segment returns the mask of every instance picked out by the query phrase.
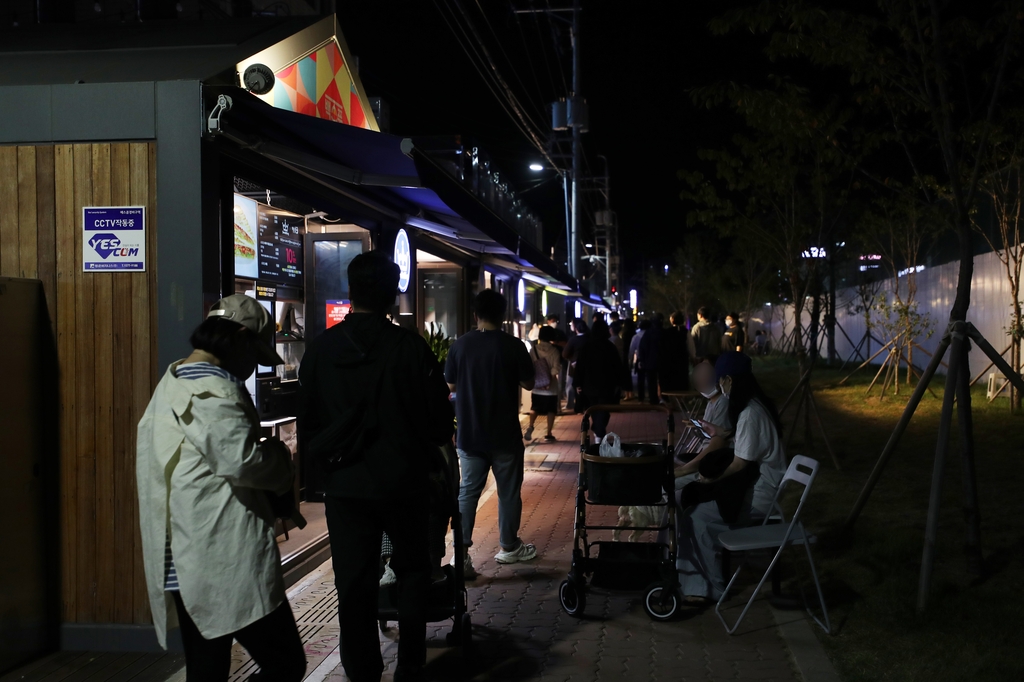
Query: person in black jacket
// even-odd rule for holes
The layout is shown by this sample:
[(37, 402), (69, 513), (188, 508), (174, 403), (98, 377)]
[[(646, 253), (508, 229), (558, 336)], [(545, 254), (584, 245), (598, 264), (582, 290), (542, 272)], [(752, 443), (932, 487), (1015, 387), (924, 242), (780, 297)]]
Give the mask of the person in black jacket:
[(661, 357), (661, 369), (659, 373), (659, 384), (662, 392), (670, 392), (689, 391), (689, 373), (690, 361), (688, 348), (689, 332), (685, 327), (685, 313), (678, 311), (670, 315), (670, 325), (664, 332)]
[(455, 419), (442, 369), (422, 336), (393, 324), (387, 316), (398, 291), (399, 269), (384, 253), (374, 251), (355, 257), (348, 268), (352, 313), (309, 343), (300, 367), (300, 430), (309, 456), (336, 461), (326, 465), (325, 505), (339, 605), (341, 660), (348, 677), (357, 682), (379, 682), (384, 668), (377, 630), (378, 581), (382, 531), (388, 534), (394, 549), (391, 565), (398, 577), (401, 633), (396, 681), (422, 679), (425, 660), (426, 604), (431, 572), (428, 543), (428, 476), (440, 458), (438, 447), (451, 441)]
[[(581, 413), (591, 406), (605, 404), (618, 404), (621, 396), (630, 379), (617, 350), (611, 342), (608, 326), (602, 319), (594, 320), (587, 340), (580, 347), (576, 363), (576, 372), (574, 378), (574, 387), (577, 392), (576, 412)], [(609, 412), (597, 411), (592, 414), (592, 430), (599, 440), (605, 436), (610, 416)]]
[(639, 344), (637, 352), (638, 376), (641, 370), (644, 374), (648, 393), (647, 398), (650, 404), (658, 404), (661, 400), (659, 389), (659, 376), (665, 369), (665, 332), (663, 328), (664, 316), (660, 313), (656, 313), (650, 327), (645, 333)]

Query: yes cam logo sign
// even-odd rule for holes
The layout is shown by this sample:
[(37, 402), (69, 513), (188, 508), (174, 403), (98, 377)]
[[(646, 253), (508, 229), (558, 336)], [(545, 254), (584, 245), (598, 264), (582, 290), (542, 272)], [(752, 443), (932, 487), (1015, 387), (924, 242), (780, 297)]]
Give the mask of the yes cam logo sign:
[(145, 271), (145, 207), (134, 206), (130, 207), (83, 207), (83, 272), (107, 271)]

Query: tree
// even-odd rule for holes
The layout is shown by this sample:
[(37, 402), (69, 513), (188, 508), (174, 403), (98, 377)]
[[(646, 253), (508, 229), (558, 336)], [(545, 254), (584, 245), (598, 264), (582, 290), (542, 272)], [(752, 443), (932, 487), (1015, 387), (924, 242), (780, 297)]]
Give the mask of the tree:
[[(902, 360), (907, 364), (906, 381), (910, 384), (913, 371), (913, 351), (917, 338), (923, 334), (930, 335), (932, 326), (929, 315), (917, 312), (916, 295), (917, 291), (916, 276), (924, 252), (948, 226), (945, 213), (935, 205), (922, 204), (918, 198), (920, 192), (914, 188), (902, 186), (897, 180), (886, 179), (893, 192), (876, 198), (861, 218), (859, 238), (867, 249), (880, 255), (893, 283), (889, 296), (882, 295), (872, 304), (880, 318), (874, 326), (883, 331), (892, 347), (889, 357), (894, 364), (894, 375)], [(938, 188), (932, 182), (931, 195), (939, 196)], [(899, 380), (894, 382), (895, 392), (899, 394)], [(888, 384), (888, 380), (883, 383), (883, 392)], [(905, 291), (900, 286), (905, 282)]]
[[(1011, 340), (1011, 366), (1018, 375), (1022, 372), (1021, 341), (1024, 336), (1024, 322), (1021, 303), (1021, 274), (1024, 263), (1024, 249), (1022, 245), (1022, 203), (1024, 196), (1024, 110), (1013, 110), (1008, 112), (1001, 124), (991, 135), (991, 151), (984, 163), (979, 185), (981, 193), (989, 205), (990, 213), (976, 210), (971, 213), (973, 225), (997, 255), (1004, 268), (1011, 295), (1011, 316), (1007, 332)], [(1010, 383), (1011, 410), (1019, 410), (1021, 406), (1021, 393)], [(994, 236), (984, 220), (984, 215), (991, 215), (995, 228)]]
[(745, 321), (745, 336), (748, 340), (752, 339), (750, 326), (752, 313), (766, 302), (774, 299), (771, 286), (777, 272), (772, 266), (771, 258), (752, 241), (738, 240), (735, 244), (730, 257), (719, 271), (714, 281), (716, 285), (718, 299), (725, 311), (740, 313)]
[(704, 232), (690, 232), (683, 237), (683, 245), (675, 251), (672, 264), (666, 273), (659, 271), (648, 274), (646, 284), (647, 298), (652, 309), (670, 314), (680, 310), (691, 316), (700, 305), (717, 303), (717, 281), (723, 260), (722, 247), (716, 234)]
[(933, 174), (946, 189), (945, 204), (958, 237), (960, 265), (956, 297), (950, 313), (950, 320), (965, 320), (970, 304), (970, 287), (973, 271), (973, 231), (970, 218), (978, 196), (981, 169), (997, 107), (1009, 88), (1020, 94), (1020, 65), (1013, 61), (1020, 51), (1021, 2), (1012, 1), (981, 4), (941, 2), (937, 0), (884, 0), (856, 5), (857, 11), (796, 0), (780, 0), (730, 12), (711, 24), (714, 31), (724, 32), (742, 28), (769, 34), (767, 54), (770, 59), (803, 58), (819, 68), (846, 71), (853, 91), (849, 93), (865, 117), (863, 145), (876, 153), (868, 160), (857, 162), (858, 171), (883, 187), (883, 175), (872, 170), (881, 162), (890, 167), (897, 154), (905, 159), (905, 178), (915, 180), (926, 204), (935, 203), (925, 176)]
[(688, 186), (681, 197), (695, 206), (688, 216), (689, 225), (706, 225), (758, 252), (762, 260), (781, 272), (788, 284), (796, 319), (794, 345), (801, 368), (805, 367), (806, 351), (801, 318), (807, 296), (819, 295), (823, 258), (817, 257), (832, 247), (833, 235), (845, 205), (850, 178), (848, 157), (838, 150), (847, 113), (834, 106), (813, 108), (807, 91), (778, 78), (770, 91), (730, 84), (695, 90), (694, 100), (712, 106), (729, 106), (742, 116), (748, 132), (734, 135), (730, 149), (701, 150), (698, 157), (712, 164), (715, 176), (709, 179), (701, 172), (681, 172), (681, 176)]
[[(863, 117), (864, 143), (869, 154), (856, 164), (858, 172), (880, 187), (896, 157), (903, 157), (902, 180), (920, 190), (922, 203), (943, 205), (958, 238), (959, 268), (955, 299), (949, 314), (951, 335), (940, 343), (941, 349), (951, 348), (925, 535), (925, 549), (918, 595), (918, 610), (926, 607), (935, 549), (941, 482), (955, 395), (959, 424), (969, 571), (980, 575), (982, 568), (971, 406), (969, 356), (965, 334), (990, 352), (989, 344), (966, 321), (970, 305), (974, 260), (972, 214), (977, 204), (983, 167), (999, 105), (1005, 100), (1018, 107), (1024, 93), (1020, 53), (1023, 13), (1021, 0), (986, 3), (957, 3), (939, 0), (878, 0), (874, 3), (820, 6), (801, 0), (768, 1), (749, 9), (734, 11), (717, 23), (720, 30), (743, 28), (769, 34), (768, 56), (773, 59), (800, 58), (823, 70), (845, 72), (849, 79), (851, 96)], [(935, 356), (847, 520), (848, 529), (856, 519), (909, 420), (938, 361)], [(928, 176), (935, 176), (945, 196), (929, 196)]]

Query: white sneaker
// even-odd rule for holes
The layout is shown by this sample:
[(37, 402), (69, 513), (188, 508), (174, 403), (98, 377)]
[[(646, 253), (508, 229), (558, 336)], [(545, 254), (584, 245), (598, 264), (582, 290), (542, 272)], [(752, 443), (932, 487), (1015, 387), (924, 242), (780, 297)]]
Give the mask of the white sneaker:
[(385, 567), (384, 572), (380, 579), (379, 583), (380, 587), (386, 587), (397, 583), (397, 577), (389, 563)]
[[(471, 558), (467, 552), (464, 558), (463, 567), (464, 580), (470, 580), (474, 579), (479, 576), (473, 565)], [(455, 566), (455, 558), (454, 555), (449, 565)]]
[(518, 548), (509, 551), (503, 550), (499, 551), (495, 556), (495, 560), (499, 563), (506, 564), (528, 561), (536, 558), (537, 554), (536, 547), (532, 544), (523, 543), (520, 539), (520, 544)]

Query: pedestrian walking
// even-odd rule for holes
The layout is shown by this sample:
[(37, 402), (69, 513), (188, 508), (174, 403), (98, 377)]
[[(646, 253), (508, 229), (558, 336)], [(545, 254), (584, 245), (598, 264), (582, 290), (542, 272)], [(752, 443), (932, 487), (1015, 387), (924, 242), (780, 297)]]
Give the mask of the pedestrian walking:
[(567, 366), (566, 389), (566, 410), (574, 410), (576, 394), (573, 388), (575, 365), (579, 350), (587, 339), (589, 328), (586, 322), (579, 318), (574, 318), (570, 323), (573, 332), (562, 352), (562, 357)]
[(300, 368), (300, 427), (309, 454), (326, 469), (325, 505), (338, 598), (342, 666), (351, 680), (379, 682), (384, 667), (377, 629), (379, 568), (384, 532), (392, 545), (390, 566), (398, 579), (400, 640), (395, 680), (421, 680), (426, 656), (426, 609), (432, 570), (429, 543), (429, 493), (431, 472), (442, 466), (438, 447), (451, 442), (454, 416), (441, 366), (421, 335), (393, 324), (387, 317), (398, 291), (399, 269), (385, 254), (376, 250), (354, 257), (347, 270), (353, 310), (341, 321), (308, 344)]
[(639, 347), (643, 337), (651, 327), (651, 321), (645, 319), (639, 323), (639, 329), (631, 340), (628, 352), (629, 359), (628, 364), (632, 375), (635, 375), (636, 389), (636, 394), (640, 403), (645, 402), (646, 388), (646, 376), (643, 369), (637, 361)]
[(553, 428), (555, 419), (559, 406), (559, 378), (561, 371), (561, 353), (553, 341), (555, 337), (554, 330), (547, 326), (540, 328), (538, 339), (530, 351), (531, 359), (534, 364), (535, 383), (531, 393), (531, 409), (529, 415), (529, 425), (522, 439), (528, 441), (532, 439), (535, 423), (538, 415), (546, 418), (546, 430), (545, 441), (554, 442)]
[[(581, 414), (592, 405), (614, 405), (620, 402), (622, 392), (628, 384), (629, 377), (615, 347), (611, 342), (608, 326), (603, 320), (598, 320), (593, 323), (587, 340), (580, 349), (578, 356), (574, 386), (577, 393), (576, 412)], [(610, 414), (604, 411), (596, 411), (591, 414), (593, 434), (600, 440), (606, 435)]]
[[(559, 353), (564, 349), (568, 342), (568, 338), (565, 332), (559, 327), (560, 321), (559, 315), (552, 313), (545, 316), (545, 324), (554, 330), (554, 339), (551, 343), (558, 349)], [(561, 413), (561, 400), (565, 398), (565, 388), (567, 384), (567, 373), (568, 363), (560, 362), (561, 366), (558, 389), (558, 410), (557, 414)]]
[(261, 669), (251, 680), (301, 681), (307, 668), (303, 647), (286, 595), (274, 529), (276, 515), (270, 494), (286, 495), (292, 488), (294, 476), (287, 447), (277, 438), (260, 439), (260, 419), (243, 382), (261, 365), (284, 364), (272, 347), (276, 326), (270, 314), (253, 298), (235, 294), (218, 301), (189, 339), (194, 350), (187, 358), (172, 363), (160, 381), (138, 426), (136, 470), (142, 549), (150, 607), (159, 644), (166, 648), (167, 631), (178, 624), (185, 650), (187, 682), (220, 682), (229, 679), (233, 639), (244, 646)]
[[(501, 330), (506, 308), (505, 298), (494, 290), (484, 289), (475, 297), (475, 315), (477, 329), (458, 338), (449, 351), (445, 368), (445, 377), (451, 390), (455, 392), (456, 412), (458, 421), (457, 448), (461, 469), (459, 504), (466, 547), (471, 548), (477, 505), (489, 473), (493, 471), (498, 497), (499, 550), (494, 559), (500, 563), (513, 563), (536, 558), (536, 548), (519, 537), (522, 509), (521, 491), (524, 473), (524, 444), (519, 418), (520, 387), (532, 391), (535, 381), (535, 370), (529, 354), (520, 341)], [(463, 560), (466, 578), (475, 577), (476, 573), (468, 552), (452, 560)]]

